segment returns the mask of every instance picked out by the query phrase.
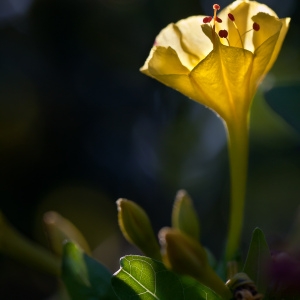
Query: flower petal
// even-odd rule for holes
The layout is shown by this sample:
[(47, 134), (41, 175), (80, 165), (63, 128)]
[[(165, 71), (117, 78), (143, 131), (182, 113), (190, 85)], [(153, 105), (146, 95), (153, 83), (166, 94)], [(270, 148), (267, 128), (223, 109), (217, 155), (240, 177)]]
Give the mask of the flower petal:
[(291, 18), (280, 19), (281, 23), (282, 21), (282, 26), (279, 37), (277, 42), (272, 56), (268, 66), (267, 67), (265, 72), (267, 72), (270, 70), (277, 58), (281, 49), (282, 45), (288, 31)]
[(182, 65), (180, 61), (176, 51), (171, 47), (167, 47), (167, 48), (158, 46), (154, 52), (152, 59), (149, 61), (148, 66), (149, 70), (152, 75), (157, 75), (180, 74), (187, 74), (190, 72), (189, 71), (186, 67)]
[[(184, 50), (181, 43), (181, 34), (178, 28), (175, 24), (171, 23), (159, 33), (155, 40), (155, 46), (162, 47), (166, 47), (164, 48), (170, 47), (175, 50), (182, 64), (186, 67), (190, 69), (192, 68), (191, 61), (192, 60), (196, 58), (194, 57), (190, 57), (191, 55)], [(197, 56), (196, 59), (198, 59)]]
[(173, 88), (177, 90), (183, 94), (195, 100), (199, 98), (197, 91), (195, 91), (193, 86), (190, 81), (189, 76), (189, 71), (186, 67), (182, 65), (175, 50), (170, 47), (166, 48), (162, 47), (157, 47), (152, 50), (152, 56), (148, 58), (144, 66), (140, 70), (147, 75), (152, 77), (166, 85)]
[(195, 67), (190, 76), (193, 83), (201, 96), (201, 103), (213, 109), (226, 121), (230, 119), (244, 117), (247, 113), (253, 94), (249, 94), (248, 88), (249, 84), (253, 58), (253, 54), (246, 50), (239, 48), (225, 46), (218, 42), (217, 42), (214, 50), (203, 60)]
[(261, 46), (256, 49), (254, 57), (253, 66), (251, 77), (250, 87), (249, 91), (256, 91), (257, 87), (262, 80), (263, 80), (264, 76), (266, 73), (266, 69), (270, 62), (274, 49), (276, 43), (278, 39), (279, 33), (277, 33), (265, 41)]
[(288, 18), (281, 20), (268, 15), (263, 13), (259, 13), (251, 19), (257, 23), (262, 24), (263, 30), (256, 33), (253, 38), (253, 43), (256, 49), (254, 53), (253, 71), (251, 77), (251, 83), (250, 90), (255, 90), (261, 81), (273, 65), (278, 55), (283, 42), (283, 40), (287, 32), (288, 26), (290, 19)]
[[(227, 19), (228, 33), (229, 33), (228, 37), (231, 46), (239, 47), (243, 47), (249, 51), (254, 52), (255, 48), (252, 42), (252, 36), (257, 33), (252, 31), (246, 32), (252, 28), (252, 24), (251, 17), (259, 13), (259, 12), (263, 12), (275, 17), (277, 17), (276, 13), (266, 5), (259, 3), (255, 1), (241, 0), (235, 1), (220, 12), (218, 16), (225, 22)], [(236, 24), (242, 37), (243, 45), (241, 43), (239, 35), (232, 21), (228, 17), (228, 13), (232, 13), (234, 15)]]
[(182, 64), (190, 70), (202, 59), (212, 50), (212, 44), (203, 33), (200, 27), (203, 23), (202, 21), (205, 16), (193, 16), (186, 19), (180, 21), (175, 24), (172, 23), (162, 30), (156, 38), (155, 43), (156, 46), (168, 47), (172, 47), (176, 52)]
[(198, 57), (199, 58), (197, 62), (192, 65), (194, 66), (201, 60), (207, 56), (212, 50), (213, 46), (210, 40), (203, 33), (201, 29), (201, 25), (203, 25), (203, 20), (204, 16), (193, 16), (186, 19), (178, 21), (176, 24), (181, 34), (181, 38), (182, 46), (185, 50), (187, 52)]
[(252, 17), (252, 20), (260, 25), (260, 30), (256, 32), (254, 32), (252, 40), (253, 46), (254, 44), (254, 49), (257, 49), (263, 42), (267, 41), (267, 39), (276, 34), (280, 35), (279, 34), (280, 31), (282, 26), (282, 22), (277, 18), (273, 17), (268, 14), (260, 12), (261, 13), (259, 13)]

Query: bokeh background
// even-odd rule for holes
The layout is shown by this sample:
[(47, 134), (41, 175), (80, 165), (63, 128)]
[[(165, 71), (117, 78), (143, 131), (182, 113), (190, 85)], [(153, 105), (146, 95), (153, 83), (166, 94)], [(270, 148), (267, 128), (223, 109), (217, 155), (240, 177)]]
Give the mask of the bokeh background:
[[(0, 0), (0, 207), (7, 218), (21, 233), (34, 241), (47, 247), (42, 221), (44, 212), (54, 210), (72, 221), (86, 237), (97, 257), (113, 271), (117, 270), (119, 256), (137, 252), (125, 242), (118, 232), (115, 200), (122, 197), (136, 201), (148, 212), (155, 230), (170, 225), (171, 207), (178, 189), (187, 189), (194, 201), (202, 223), (202, 241), (218, 258), (225, 240), (229, 195), (229, 177), (225, 131), (222, 122), (209, 110), (140, 73), (139, 69), (143, 64), (158, 32), (168, 24), (191, 15), (210, 14), (212, 2), (207, 0)], [(253, 105), (251, 129), (249, 178), (247, 196), (246, 219), (242, 244), (244, 249), (249, 244), (252, 230), (257, 226), (263, 229), (272, 248), (280, 247), (292, 225), (300, 200), (300, 162), (299, 147), (300, 93), (299, 0), (270, 1), (262, 1), (278, 12), (280, 17), (292, 16), (291, 27), (278, 60), (258, 92)], [(56, 280), (20, 264), (5, 256), (0, 256), (0, 299), (50, 299), (57, 289)], [(218, 1), (222, 7), (232, 1)]]

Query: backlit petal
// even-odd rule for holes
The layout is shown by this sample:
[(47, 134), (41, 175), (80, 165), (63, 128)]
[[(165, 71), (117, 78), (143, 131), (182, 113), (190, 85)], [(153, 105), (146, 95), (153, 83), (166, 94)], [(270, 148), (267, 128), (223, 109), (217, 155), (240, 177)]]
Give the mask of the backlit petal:
[(282, 45), (288, 30), (290, 21), (292, 19), (288, 18), (283, 18), (285, 19), (279, 19), (282, 25), (276, 44), (271, 57), (268, 65), (265, 70), (265, 74), (269, 72), (270, 68), (271, 69), (277, 58), (281, 49)]
[(279, 33), (277, 33), (264, 42), (261, 46), (256, 49), (254, 57), (252, 73), (251, 75), (250, 90), (254, 94), (259, 84), (262, 80), (263, 79), (266, 72), (267, 66), (269, 65), (271, 57), (273, 53), (274, 49), (274, 47), (278, 39)]
[[(192, 57), (190, 57), (191, 55), (184, 50), (182, 46), (181, 39), (181, 34), (176, 25), (172, 23), (171, 23), (159, 33), (155, 40), (155, 46), (168, 48), (169, 47), (170, 47), (176, 51), (177, 55), (180, 60), (181, 64), (190, 69), (192, 68), (192, 60), (196, 58)], [(198, 59), (197, 56), (196, 59)]]
[(148, 64), (148, 68), (150, 72), (153, 76), (158, 75), (181, 74), (187, 74), (190, 72), (189, 71), (186, 67), (182, 65), (180, 61), (176, 51), (170, 47), (167, 48), (158, 46), (152, 57)]
[(202, 97), (201, 102), (214, 110), (226, 120), (230, 118), (239, 118), (239, 115), (245, 116), (249, 107), (251, 98), (249, 100), (249, 91), (248, 89), (251, 71), (253, 56), (251, 52), (240, 48), (230, 47), (217, 43), (215, 49), (202, 61), (195, 67), (190, 76), (194, 85), (198, 90)]
[(188, 97), (194, 99), (194, 100), (199, 99), (198, 91), (194, 89), (189, 77), (189, 70), (181, 64), (176, 52), (171, 47), (167, 48), (161, 47), (157, 47), (152, 56), (144, 67), (142, 67), (141, 71), (146, 74), (152, 77), (166, 85), (173, 88), (177, 90)]
[(261, 24), (264, 30), (256, 32), (253, 38), (253, 43), (256, 49), (254, 53), (255, 57), (253, 65), (251, 88), (249, 89), (255, 90), (261, 81), (273, 65), (278, 55), (288, 28), (288, 26), (290, 19), (288, 18), (281, 20), (268, 15), (263, 13), (259, 13), (251, 19), (257, 23)]
[(259, 3), (255, 1), (249, 1), (237, 0), (230, 5), (225, 8), (220, 12), (219, 17), (223, 19), (223, 21), (227, 21), (227, 26), (229, 34), (229, 39), (231, 46), (242, 47), (242, 45), (237, 31), (232, 22), (228, 17), (228, 13), (232, 13), (235, 18), (235, 22), (242, 36), (243, 43), (243, 47), (248, 50), (254, 52), (255, 48), (252, 42), (252, 37), (256, 32), (251, 31), (243, 35), (244, 33), (252, 28), (253, 21), (250, 18), (260, 12), (263, 12), (275, 17), (277, 17), (276, 13), (266, 5)]
[(203, 24), (203, 20), (204, 16), (193, 16), (186, 19), (180, 21), (175, 24), (170, 24), (160, 32), (155, 41), (156, 46), (168, 47), (172, 47), (176, 52), (182, 64), (190, 70), (202, 59), (212, 50), (212, 44), (203, 33), (200, 26)]
[[(203, 20), (204, 16), (193, 16), (186, 19), (180, 21), (176, 23), (181, 33), (181, 40), (183, 47), (187, 52), (197, 56), (199, 59), (197, 63), (208, 55), (213, 48), (211, 41), (204, 35), (201, 29), (201, 25), (203, 24)], [(195, 62), (194, 66), (197, 64)]]
[(272, 36), (276, 34), (279, 36), (279, 32), (280, 32), (282, 26), (282, 22), (279, 19), (269, 15), (269, 14), (264, 13), (260, 12), (259, 13), (253, 16), (252, 19), (255, 22), (259, 24), (262, 29), (256, 32), (254, 32), (253, 36), (252, 41), (254, 48), (255, 49), (256, 49), (262, 44), (266, 41)]

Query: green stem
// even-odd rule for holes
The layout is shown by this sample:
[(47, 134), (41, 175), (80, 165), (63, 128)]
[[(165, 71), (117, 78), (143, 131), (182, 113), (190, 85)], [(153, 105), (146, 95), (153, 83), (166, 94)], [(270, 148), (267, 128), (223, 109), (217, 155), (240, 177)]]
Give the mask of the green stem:
[(231, 188), (231, 193), (229, 221), (229, 228), (225, 256), (227, 262), (235, 259), (239, 248), (241, 235), (243, 226), (245, 197), (247, 176), (248, 158), (249, 129), (248, 126), (248, 118), (244, 117), (238, 122), (234, 123), (234, 124), (227, 122), (227, 126), (230, 170)]

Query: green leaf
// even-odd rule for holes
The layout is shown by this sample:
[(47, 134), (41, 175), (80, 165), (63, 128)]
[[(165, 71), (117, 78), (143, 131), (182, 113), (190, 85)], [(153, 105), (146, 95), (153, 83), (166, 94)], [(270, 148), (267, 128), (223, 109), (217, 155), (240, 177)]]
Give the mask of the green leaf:
[(256, 228), (253, 233), (246, 261), (244, 267), (243, 272), (247, 274), (254, 282), (257, 288), (260, 293), (265, 293), (267, 289), (268, 285), (267, 278), (267, 268), (269, 265), (271, 257), (269, 249), (263, 233), (259, 228)]
[(66, 286), (69, 294), (72, 300), (111, 300), (117, 299), (111, 285), (111, 274), (105, 267), (95, 260), (87, 255), (75, 244), (71, 242), (67, 242), (64, 246), (63, 250), (62, 265), (62, 279)]
[(115, 273), (112, 279), (112, 285), (120, 300), (129, 300), (137, 299), (146, 300), (157, 299), (164, 300), (168, 299), (177, 300), (185, 299), (210, 300), (219, 300), (223, 299), (214, 292), (194, 279), (187, 276), (181, 276), (169, 270), (160, 262), (147, 257), (139, 256), (126, 256), (120, 259), (121, 268)]

